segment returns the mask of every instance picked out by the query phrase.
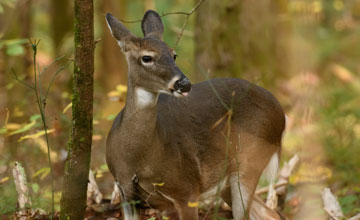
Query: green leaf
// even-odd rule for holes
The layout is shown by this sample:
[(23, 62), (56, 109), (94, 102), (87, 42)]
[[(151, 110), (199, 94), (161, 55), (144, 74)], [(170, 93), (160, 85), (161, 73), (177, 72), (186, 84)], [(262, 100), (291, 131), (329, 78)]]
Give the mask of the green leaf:
[(37, 115), (32, 115), (30, 118), (31, 123), (32, 121), (36, 121), (36, 120), (41, 118), (41, 115), (39, 114), (35, 114)]
[(346, 214), (352, 211), (355, 207), (355, 203), (357, 200), (358, 199), (357, 196), (353, 195), (349, 195), (341, 198), (339, 198), (339, 202), (341, 206), (343, 212)]
[(36, 125), (36, 121), (34, 121), (30, 122), (31, 123), (25, 125), (21, 128), (10, 133), (9, 136), (17, 134), (22, 133), (29, 130), (34, 126)]
[(357, 197), (354, 195), (350, 195), (340, 198), (340, 204), (343, 205), (351, 204), (357, 200)]
[(35, 194), (38, 193), (40, 188), (38, 184), (36, 183), (34, 183), (31, 185), (32, 189), (32, 190)]
[(100, 170), (106, 172), (104, 171), (109, 171), (107, 164), (103, 164), (100, 166)]
[(5, 134), (7, 131), (7, 129), (3, 127), (4, 128), (0, 128), (0, 134)]
[(111, 114), (107, 116), (107, 120), (111, 121), (115, 119), (117, 115), (115, 114)]
[(6, 52), (8, 54), (6, 55), (13, 56), (23, 55), (25, 51), (24, 50), (22, 45), (20, 44), (10, 44), (8, 45), (7, 46)]
[[(0, 14), (3, 14), (4, 13), (4, 9), (2, 5), (0, 3)], [(0, 48), (1, 48), (1, 47), (0, 46)]]

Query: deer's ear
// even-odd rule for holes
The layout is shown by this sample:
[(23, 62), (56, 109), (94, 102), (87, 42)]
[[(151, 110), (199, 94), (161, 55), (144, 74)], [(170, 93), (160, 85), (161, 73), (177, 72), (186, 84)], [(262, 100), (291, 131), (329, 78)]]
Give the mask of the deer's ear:
[(114, 37), (118, 42), (121, 48), (124, 49), (124, 46), (129, 42), (126, 42), (135, 37), (134, 36), (134, 35), (119, 21), (113, 16), (109, 13), (107, 13), (106, 16), (106, 21), (111, 32)]
[(163, 30), (164, 30), (163, 24), (160, 17), (158, 13), (152, 10), (148, 10), (145, 14), (142, 20), (142, 30), (145, 38), (146, 37), (154, 37), (160, 39), (162, 39)]

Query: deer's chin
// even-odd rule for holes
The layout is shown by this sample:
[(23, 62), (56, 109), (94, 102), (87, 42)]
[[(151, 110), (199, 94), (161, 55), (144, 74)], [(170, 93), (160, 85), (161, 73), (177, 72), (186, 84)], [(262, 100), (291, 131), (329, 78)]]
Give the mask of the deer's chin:
[(171, 89), (167, 90), (160, 90), (159, 92), (161, 93), (175, 96), (176, 98), (180, 98), (185, 97), (189, 95), (189, 92), (183, 92), (176, 90)]
[(173, 90), (172, 93), (175, 97), (180, 98), (185, 97), (189, 95), (189, 92), (182, 92), (175, 90)]

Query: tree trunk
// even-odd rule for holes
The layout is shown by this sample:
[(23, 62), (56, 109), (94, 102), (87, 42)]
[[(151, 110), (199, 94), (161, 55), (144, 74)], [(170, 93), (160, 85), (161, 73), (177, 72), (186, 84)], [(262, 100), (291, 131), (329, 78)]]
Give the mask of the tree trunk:
[(216, 76), (233, 77), (241, 77), (246, 78), (252, 81), (259, 81), (265, 84), (272, 84), (274, 78), (286, 72), (283, 67), (286, 63), (287, 57), (283, 49), (287, 39), (282, 38), (286, 29), (284, 23), (279, 17), (282, 8), (281, 6), (287, 2), (280, 0), (276, 1), (266, 0), (253, 1), (247, 0), (240, 1), (236, 0), (228, 1), (206, 1), (198, 10), (196, 14), (195, 39), (195, 62), (202, 73), (197, 76), (198, 81), (204, 79), (204, 74), (210, 73), (210, 77)]
[[(105, 84), (104, 88), (115, 88), (116, 85), (120, 83), (126, 85), (127, 83), (127, 65), (123, 54), (120, 48), (117, 43), (113, 38), (105, 22), (104, 16), (100, 16), (100, 22), (104, 24), (102, 27), (103, 29), (103, 34), (101, 44), (102, 44), (101, 51), (100, 50), (102, 60), (101, 64), (102, 74), (99, 74), (97, 80)], [(103, 14), (110, 12), (116, 16), (120, 18), (126, 18), (126, 6), (127, 2), (124, 0), (120, 0), (116, 1), (100, 1), (100, 7)], [(103, 73), (107, 76), (105, 78)]]
[(92, 139), (93, 87), (94, 57), (94, 38), (93, 15), (93, 0), (75, 0), (74, 3), (75, 12), (74, 27), (75, 59), (74, 64), (73, 87), (72, 114), (73, 120), (71, 139), (68, 148), (68, 157), (66, 163), (65, 169), (63, 190), (61, 202), (61, 219), (84, 219), (85, 210), (90, 160)]
[(58, 58), (60, 54), (63, 54), (61, 50), (64, 42), (63, 41), (66, 35), (71, 31), (72, 27), (72, 21), (71, 19), (72, 15), (70, 7), (70, 1), (68, 0), (52, 0), (51, 3), (51, 9), (50, 7), (51, 15), (51, 34), (53, 42), (54, 54), (53, 54), (56, 59), (57, 56)]

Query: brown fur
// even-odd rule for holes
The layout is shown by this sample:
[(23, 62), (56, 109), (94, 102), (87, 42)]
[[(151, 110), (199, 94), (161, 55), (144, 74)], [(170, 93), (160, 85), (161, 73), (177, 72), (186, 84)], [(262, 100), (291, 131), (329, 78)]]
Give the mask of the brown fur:
[[(283, 110), (275, 98), (266, 90), (244, 80), (236, 79), (215, 79), (193, 85), (189, 97), (179, 98), (166, 94), (159, 94), (159, 90), (167, 90), (169, 81), (175, 77), (185, 77), (173, 60), (173, 52), (165, 43), (161, 41), (162, 25), (153, 25), (161, 19), (150, 11), (144, 16), (143, 27), (145, 38), (129, 37), (130, 33), (125, 30), (123, 25), (112, 17), (107, 16), (107, 20), (116, 39), (121, 42), (122, 47), (128, 47), (126, 52), (129, 68), (129, 76), (127, 102), (125, 107), (116, 118), (107, 140), (107, 163), (123, 194), (123, 198), (128, 201), (140, 199), (154, 207), (165, 210), (176, 209), (181, 219), (186, 220), (197, 220), (197, 207), (189, 207), (188, 202), (198, 202), (200, 194), (216, 186), (221, 179), (239, 171), (242, 183), (250, 190), (249, 206), (260, 175), (275, 152), (280, 152), (280, 145), (285, 123)], [(154, 104), (140, 108), (136, 103), (136, 90), (139, 86), (152, 93), (157, 97)], [(139, 50), (155, 51), (154, 64), (150, 66), (141, 65)], [(231, 196), (228, 186), (223, 193), (224, 200), (231, 205)], [(152, 24), (146, 29), (147, 22)]]

